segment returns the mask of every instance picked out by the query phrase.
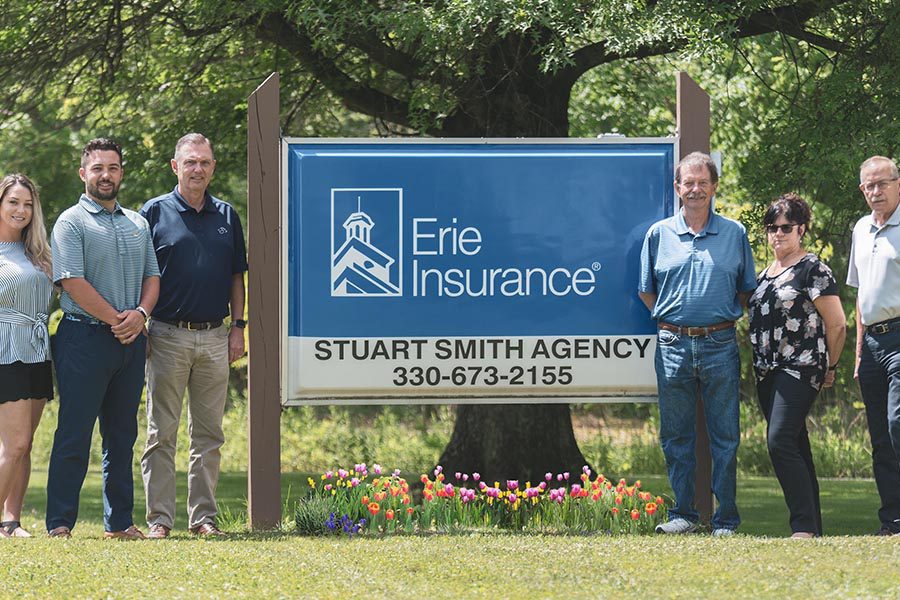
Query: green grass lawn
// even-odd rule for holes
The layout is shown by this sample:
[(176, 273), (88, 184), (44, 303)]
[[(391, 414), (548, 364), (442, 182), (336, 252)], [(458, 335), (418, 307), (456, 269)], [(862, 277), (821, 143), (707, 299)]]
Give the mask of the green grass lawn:
[[(561, 594), (596, 597), (638, 593), (642, 597), (771, 597), (801, 594), (812, 597), (900, 597), (900, 538), (879, 538), (863, 535), (877, 529), (875, 484), (867, 480), (831, 480), (821, 482), (826, 537), (815, 540), (788, 540), (786, 508), (774, 479), (740, 477), (739, 501), (744, 521), (739, 537), (715, 540), (706, 535), (633, 537), (526, 535), (492, 532), (472, 534), (345, 538), (307, 538), (281, 533), (235, 533), (226, 540), (196, 540), (185, 533), (183, 474), (179, 475), (179, 512), (175, 535), (167, 541), (119, 542), (102, 540), (100, 477), (92, 471), (82, 494), (81, 517), (72, 540), (3, 540), (0, 544), (4, 576), (0, 581), (1, 597), (323, 597), (368, 595), (372, 597), (464, 594), (477, 597), (547, 597)], [(245, 510), (245, 475), (233, 473), (223, 475), (219, 496), (223, 507), (233, 514)], [(29, 512), (24, 525), (42, 534), (45, 472), (37, 471), (27, 501)], [(655, 493), (668, 493), (663, 477), (642, 477), (643, 488)], [(285, 475), (285, 494), (290, 487), (295, 498), (305, 485), (305, 475)], [(142, 526), (142, 486), (136, 482), (137, 520)]]

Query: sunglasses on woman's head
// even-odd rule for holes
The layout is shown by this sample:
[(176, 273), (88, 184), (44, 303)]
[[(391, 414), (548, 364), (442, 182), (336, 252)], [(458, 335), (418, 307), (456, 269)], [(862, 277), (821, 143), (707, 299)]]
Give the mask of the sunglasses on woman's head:
[(792, 223), (791, 224), (775, 225), (773, 224), (765, 226), (766, 233), (773, 234), (780, 230), (782, 234), (788, 234), (792, 232), (794, 228), (800, 224)]

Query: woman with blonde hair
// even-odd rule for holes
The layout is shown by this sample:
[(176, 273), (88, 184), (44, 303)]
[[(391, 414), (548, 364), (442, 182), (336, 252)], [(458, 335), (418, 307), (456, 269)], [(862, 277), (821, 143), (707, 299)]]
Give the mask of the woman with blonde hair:
[(3, 506), (0, 537), (32, 537), (21, 525), (20, 518), (31, 469), (30, 452), (34, 433), (38, 425), (46, 401), (53, 398), (53, 392), (47, 324), (52, 284), (51, 254), (37, 189), (29, 178), (21, 174), (11, 174), (0, 179), (0, 338), (3, 342), (0, 346), (0, 502)]

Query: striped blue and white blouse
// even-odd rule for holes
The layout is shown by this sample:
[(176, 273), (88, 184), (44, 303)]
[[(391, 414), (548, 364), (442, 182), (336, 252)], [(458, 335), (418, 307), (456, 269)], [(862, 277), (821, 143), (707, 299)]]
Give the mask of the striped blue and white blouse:
[(31, 364), (50, 360), (49, 339), (47, 324), (52, 285), (48, 276), (29, 261), (22, 242), (0, 242), (0, 341), (0, 364), (11, 364), (18, 361)]

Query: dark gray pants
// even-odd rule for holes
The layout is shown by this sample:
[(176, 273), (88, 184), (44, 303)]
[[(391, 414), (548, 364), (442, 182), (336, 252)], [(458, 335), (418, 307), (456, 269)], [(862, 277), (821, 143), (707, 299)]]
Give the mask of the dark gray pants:
[(767, 421), (767, 444), (771, 460), (790, 512), (790, 525), (793, 532), (807, 532), (822, 536), (822, 525), (818, 482), (813, 461), (806, 424), (806, 418), (818, 393), (816, 389), (780, 370), (775, 370), (767, 375), (757, 386), (760, 404)]
[(900, 532), (900, 458), (900, 327), (881, 334), (865, 334), (859, 369), (859, 383), (866, 410), (868, 427), (872, 443), (874, 476), (881, 501), (881, 507), (878, 514), (882, 525), (894, 532)]

